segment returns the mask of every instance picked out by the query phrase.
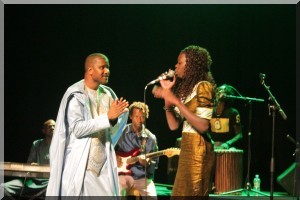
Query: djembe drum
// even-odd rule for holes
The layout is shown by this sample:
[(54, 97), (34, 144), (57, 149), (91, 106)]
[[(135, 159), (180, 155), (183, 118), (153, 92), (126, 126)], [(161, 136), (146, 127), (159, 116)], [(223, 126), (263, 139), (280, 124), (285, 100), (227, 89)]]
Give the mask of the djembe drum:
[(227, 150), (223, 149), (215, 149), (216, 157), (215, 183), (215, 194), (219, 194), (221, 193), (239, 189), (241, 189), (242, 185), (243, 162), (243, 150), (237, 149), (231, 149)]

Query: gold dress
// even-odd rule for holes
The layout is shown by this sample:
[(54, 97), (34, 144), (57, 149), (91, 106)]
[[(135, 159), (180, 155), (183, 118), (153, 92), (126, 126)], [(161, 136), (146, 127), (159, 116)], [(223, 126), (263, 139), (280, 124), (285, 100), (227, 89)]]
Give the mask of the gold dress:
[[(203, 134), (198, 133), (187, 121), (184, 121), (182, 134), (181, 147), (181, 151), (178, 164), (178, 168), (172, 193), (172, 199), (189, 199), (193, 196), (204, 196), (208, 197), (211, 187), (213, 168), (215, 160), (214, 149), (210, 139), (207, 135), (207, 133)], [(206, 81), (201, 81), (194, 87), (193, 91), (186, 99), (184, 103), (191, 111), (200, 117), (209, 120), (211, 120), (213, 103), (212, 96), (213, 87), (212, 84)], [(174, 109), (180, 114), (178, 108)]]

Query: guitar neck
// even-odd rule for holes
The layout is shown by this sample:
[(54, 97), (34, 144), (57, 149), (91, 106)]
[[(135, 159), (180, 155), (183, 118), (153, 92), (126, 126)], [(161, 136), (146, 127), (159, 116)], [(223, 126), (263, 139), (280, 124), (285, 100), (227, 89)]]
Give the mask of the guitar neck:
[(141, 158), (145, 159), (145, 157), (148, 158), (153, 158), (158, 157), (164, 155), (168, 156), (169, 157), (176, 155), (179, 155), (180, 151), (180, 149), (167, 149), (163, 150), (154, 152), (148, 153), (145, 155), (141, 155), (133, 157), (128, 158), (126, 162), (128, 163), (126, 164), (132, 164), (136, 162)]
[[(153, 158), (158, 157), (162, 155), (164, 155), (164, 150), (161, 151), (153, 152), (146, 154), (146, 158)], [(132, 157), (127, 159), (127, 164), (132, 164), (138, 161), (141, 156), (142, 158), (142, 155), (138, 155), (140, 156)]]
[(146, 158), (153, 158), (158, 157), (165, 154), (163, 153), (166, 151), (163, 150), (159, 151), (153, 152), (146, 154)]

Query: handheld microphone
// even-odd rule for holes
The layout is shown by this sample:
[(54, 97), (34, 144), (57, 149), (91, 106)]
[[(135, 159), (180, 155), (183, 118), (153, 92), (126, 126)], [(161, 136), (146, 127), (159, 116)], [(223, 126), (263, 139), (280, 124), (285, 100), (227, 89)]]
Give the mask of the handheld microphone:
[(161, 80), (170, 79), (168, 78), (173, 78), (175, 74), (176, 73), (172, 70), (170, 68), (168, 72), (165, 72), (162, 74), (156, 79), (148, 83), (147, 86), (150, 85), (154, 84), (160, 81)]

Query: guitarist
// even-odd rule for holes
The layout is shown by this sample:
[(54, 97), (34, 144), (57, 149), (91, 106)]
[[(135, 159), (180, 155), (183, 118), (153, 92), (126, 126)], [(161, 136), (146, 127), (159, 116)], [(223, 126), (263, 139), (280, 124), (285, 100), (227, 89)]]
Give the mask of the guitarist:
[[(123, 131), (123, 133), (116, 146), (115, 151), (116, 149), (118, 168), (122, 165), (127, 165), (128, 172), (123, 172), (119, 170), (119, 174), (120, 193), (122, 196), (126, 196), (127, 192), (132, 189), (137, 189), (142, 197), (143, 198), (147, 197), (147, 199), (157, 199), (157, 195), (154, 183), (153, 181), (155, 169), (157, 168), (158, 162), (158, 158), (147, 159), (139, 158), (137, 162), (129, 165), (122, 163), (122, 157), (129, 156), (128, 154), (134, 154), (130, 156), (144, 155), (147, 153), (153, 152), (158, 150), (156, 136), (146, 129), (144, 123), (145, 123), (145, 119), (149, 117), (149, 108), (145, 103), (141, 102), (133, 102), (129, 107), (129, 116), (132, 123), (126, 125)], [(146, 178), (147, 176), (147, 184), (145, 188)]]

